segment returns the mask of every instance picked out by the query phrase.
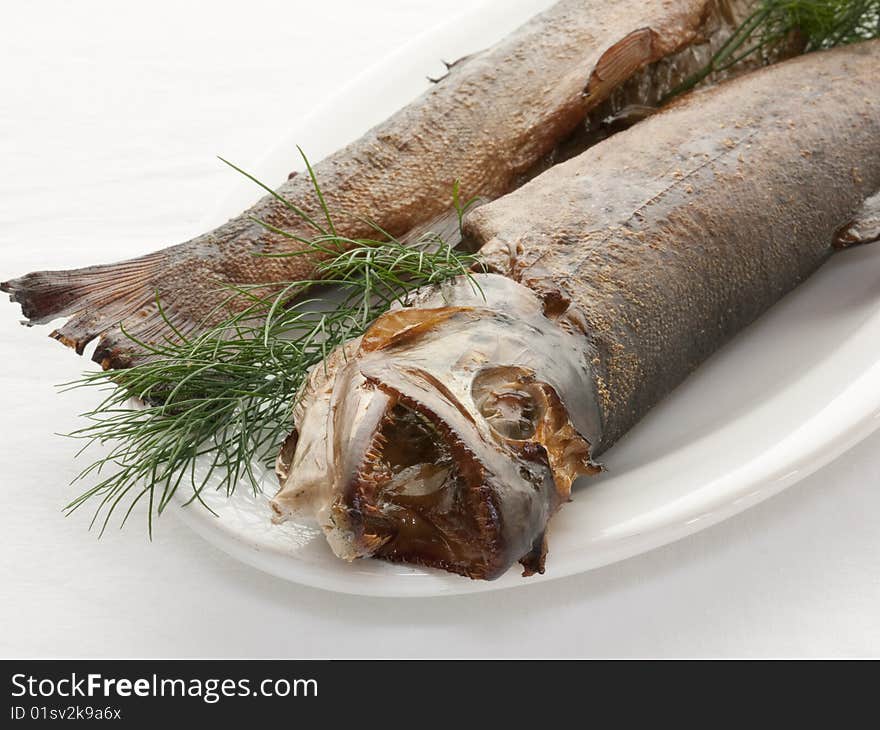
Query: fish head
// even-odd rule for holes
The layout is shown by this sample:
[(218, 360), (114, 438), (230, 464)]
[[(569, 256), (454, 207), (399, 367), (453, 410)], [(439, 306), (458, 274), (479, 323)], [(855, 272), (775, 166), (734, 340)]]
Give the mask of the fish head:
[(477, 578), (495, 578), (519, 559), (528, 574), (542, 571), (546, 551), (545, 530), (550, 517), (568, 497), (575, 477), (598, 470), (590, 459), (590, 435), (596, 427), (584, 339), (547, 315), (545, 302), (532, 291), (502, 276), (476, 275), (433, 288), (413, 306), (387, 312), (323, 370), (297, 409), (298, 438), (278, 458), (282, 486), (272, 503), (278, 519), (306, 511), (316, 515), (336, 555), (349, 559), (370, 556), (440, 568)]

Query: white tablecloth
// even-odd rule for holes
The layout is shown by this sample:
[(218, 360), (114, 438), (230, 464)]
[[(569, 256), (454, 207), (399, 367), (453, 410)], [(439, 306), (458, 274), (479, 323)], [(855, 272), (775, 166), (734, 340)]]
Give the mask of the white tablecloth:
[[(142, 656), (203, 657), (864, 655), (880, 653), (880, 458), (880, 433), (789, 491), (725, 523), (652, 553), (584, 575), (509, 591), (429, 600), (383, 600), (337, 595), (286, 583), (241, 565), (196, 537), (171, 514), (162, 518), (152, 544), (140, 522), (108, 533), (100, 542), (87, 531), (87, 514), (64, 519), (60, 508), (75, 493), (67, 483), (85, 463), (73, 462), (77, 444), (53, 434), (77, 427), (77, 413), (95, 402), (95, 393), (56, 394), (53, 386), (77, 375), (87, 364), (45, 337), (47, 330), (19, 327), (17, 308), (3, 303), (0, 321), (3, 393), (0, 488), (0, 656)], [(111, 0), (47, 1), (6, 5), (0, 57), (0, 277), (123, 258), (188, 238), (229, 187), (232, 173), (214, 155), (248, 164), (278, 141), (302, 113), (344, 81), (417, 32), (448, 17), (449, 5), (428, 0), (359, 0), (117, 3)]]

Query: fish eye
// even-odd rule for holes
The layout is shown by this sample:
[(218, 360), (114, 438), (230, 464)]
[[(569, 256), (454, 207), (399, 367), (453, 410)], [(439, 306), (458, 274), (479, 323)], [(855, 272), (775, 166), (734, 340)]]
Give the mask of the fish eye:
[(540, 408), (532, 392), (530, 372), (522, 368), (510, 367), (499, 367), (482, 371), (475, 377), (472, 387), (472, 396), (477, 409), (495, 433), (507, 440), (526, 440), (534, 436), (540, 415)]

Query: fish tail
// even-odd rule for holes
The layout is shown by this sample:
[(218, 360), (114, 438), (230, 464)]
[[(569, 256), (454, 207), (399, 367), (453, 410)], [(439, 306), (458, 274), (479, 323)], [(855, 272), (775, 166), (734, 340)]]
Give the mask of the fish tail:
[(104, 369), (129, 367), (147, 354), (136, 342), (146, 340), (157, 332), (166, 332), (168, 320), (181, 332), (190, 329), (188, 323), (171, 309), (159, 307), (156, 287), (165, 257), (160, 252), (117, 263), (62, 271), (38, 271), (0, 284), (0, 290), (9, 293), (11, 301), (21, 305), (26, 325), (44, 324), (56, 318), (70, 317), (65, 324), (49, 335), (82, 355), (87, 345), (97, 337), (101, 337), (92, 359), (101, 364)]
[(861, 207), (849, 222), (836, 232), (833, 244), (834, 248), (838, 250), (866, 244), (880, 242), (880, 190), (864, 201)]

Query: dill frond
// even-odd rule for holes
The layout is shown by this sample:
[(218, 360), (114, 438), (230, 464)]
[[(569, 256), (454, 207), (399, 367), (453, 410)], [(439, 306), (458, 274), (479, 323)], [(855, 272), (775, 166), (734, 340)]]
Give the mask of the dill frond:
[(723, 72), (747, 59), (758, 57), (762, 63), (769, 63), (780, 48), (787, 47), (805, 53), (880, 37), (880, 0), (761, 0), (753, 12), (747, 17), (713, 56), (705, 66), (667, 93), (662, 103), (693, 88), (710, 76)]
[[(107, 394), (94, 409), (82, 415), (87, 424), (68, 435), (84, 441), (80, 454), (94, 444), (108, 445), (110, 451), (84, 468), (74, 481), (92, 483), (64, 509), (70, 514), (87, 504), (96, 505), (92, 522), (103, 534), (113, 514), (123, 510), (120, 526), (124, 525), (139, 502), (147, 500), (148, 531), (181, 488), (186, 490), (185, 504), (200, 502), (209, 484), (231, 495), (243, 483), (258, 491), (260, 472), (272, 463), (288, 430), (294, 399), (310, 369), (325, 359), (334, 348), (359, 335), (394, 303), (406, 303), (414, 289), (460, 276), (469, 276), (477, 258), (455, 250), (430, 232), (414, 243), (405, 244), (376, 227), (376, 239), (350, 239), (338, 234), (310, 164), (303, 156), (325, 219), (321, 224), (285, 200), (286, 205), (317, 233), (310, 241), (263, 223), (272, 231), (306, 245), (305, 253), (321, 254), (313, 279), (229, 289), (228, 297), (245, 297), (249, 306), (197, 336), (184, 337), (165, 319), (173, 336), (158, 344), (136, 342), (151, 353), (151, 359), (124, 370), (88, 373), (61, 388), (99, 388)], [(332, 288), (335, 297), (295, 297), (314, 285)], [(455, 208), (461, 212), (457, 184), (453, 192)], [(239, 168), (228, 164), (264, 188), (270, 189)], [(133, 398), (143, 405), (134, 407)]]

